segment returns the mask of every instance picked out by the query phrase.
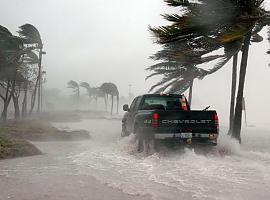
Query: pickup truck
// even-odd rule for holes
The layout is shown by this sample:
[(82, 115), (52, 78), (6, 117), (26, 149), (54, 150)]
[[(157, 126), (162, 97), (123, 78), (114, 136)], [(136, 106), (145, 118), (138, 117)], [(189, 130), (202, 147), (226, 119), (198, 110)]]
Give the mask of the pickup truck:
[(136, 97), (133, 101), (130, 107), (126, 104), (123, 106), (123, 110), (126, 111), (122, 120), (122, 131), (121, 135), (122, 137), (130, 135), (130, 133), (136, 134), (138, 141), (138, 151), (140, 152), (144, 150), (146, 141), (168, 140), (189, 145), (193, 144), (202, 144), (214, 146), (217, 145), (217, 141), (219, 130), (218, 116), (215, 110), (207, 110), (209, 107), (203, 110), (191, 110), (188, 102), (184, 95), (172, 94), (147, 94)]

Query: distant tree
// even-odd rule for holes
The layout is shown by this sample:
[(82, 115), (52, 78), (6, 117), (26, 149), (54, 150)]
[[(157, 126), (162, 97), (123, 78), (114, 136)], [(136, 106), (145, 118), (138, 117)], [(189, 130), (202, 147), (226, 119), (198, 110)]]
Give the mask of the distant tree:
[(91, 89), (91, 93), (96, 102), (97, 105), (97, 103), (99, 98), (103, 98), (104, 100), (105, 106), (105, 110), (107, 110), (107, 96), (103, 90), (99, 87), (92, 87)]
[(72, 89), (75, 94), (77, 98), (77, 103), (79, 103), (80, 95), (80, 90), (79, 85), (76, 81), (70, 80), (68, 83), (68, 88)]
[(90, 84), (86, 82), (82, 82), (80, 83), (80, 87), (81, 87), (85, 88), (88, 96), (90, 100), (90, 104), (91, 103), (92, 97), (93, 96), (92, 89), (90, 86)]
[(117, 112), (118, 114), (119, 102), (119, 92), (117, 86), (113, 83), (103, 83), (100, 87), (101, 90), (107, 95), (107, 99), (108, 99), (108, 95), (112, 96), (111, 97), (111, 116), (113, 113), (114, 97), (118, 98), (117, 99)]

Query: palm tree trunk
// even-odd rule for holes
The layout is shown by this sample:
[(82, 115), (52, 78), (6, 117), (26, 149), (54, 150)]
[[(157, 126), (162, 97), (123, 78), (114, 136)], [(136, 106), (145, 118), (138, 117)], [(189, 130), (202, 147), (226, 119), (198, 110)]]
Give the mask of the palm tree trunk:
[(117, 115), (119, 112), (119, 93), (117, 96)]
[(231, 134), (233, 127), (234, 114), (235, 104), (235, 96), (236, 90), (237, 74), (237, 69), (238, 57), (238, 53), (234, 55), (233, 60), (232, 78), (231, 92), (231, 96), (230, 111), (229, 124), (229, 128), (228, 135), (232, 135)]
[(2, 100), (4, 100), (4, 104), (1, 116), (1, 119), (4, 123), (7, 119), (7, 115), (8, 103), (8, 96), (10, 85), (10, 81), (7, 81), (7, 85), (5, 94), (5, 98)]
[(19, 119), (20, 117), (20, 111), (19, 102), (19, 98), (14, 95), (12, 97), (15, 111), (14, 115), (15, 119)]
[(42, 68), (41, 70), (42, 56), (42, 48), (40, 48), (39, 55), (38, 71), (38, 108), (37, 110), (39, 114), (41, 110), (41, 82), (42, 76), (41, 72)]
[[(6, 95), (5, 97), (3, 110), (1, 116), (2, 121), (4, 121), (4, 123), (7, 119), (7, 112), (9, 104), (14, 93), (15, 89), (15, 79), (11, 84), (11, 81), (8, 81), (7, 86)], [(9, 93), (9, 89), (11, 86), (11, 90)]]
[(4, 123), (7, 119), (7, 113), (8, 105), (6, 101), (5, 100), (4, 105), (1, 116), (1, 119)]
[(191, 109), (192, 100), (193, 86), (194, 78), (191, 82), (191, 84), (189, 88), (189, 98), (188, 102), (190, 106)]
[(114, 102), (114, 97), (115, 96), (111, 95), (112, 104), (111, 105), (111, 116), (113, 114), (113, 110)]
[(31, 114), (32, 113), (35, 106), (36, 98), (38, 83), (38, 77), (35, 84), (34, 90), (31, 97), (31, 107), (29, 113)]
[(108, 104), (108, 94), (105, 94), (105, 109), (107, 112)]
[(246, 72), (248, 59), (249, 49), (250, 41), (251, 37), (251, 33), (249, 33), (246, 37), (244, 42), (244, 46), (243, 46), (241, 63), (240, 70), (239, 80), (237, 97), (236, 101), (235, 114), (233, 126), (232, 137), (235, 138), (241, 143), (241, 133), (242, 113), (242, 109), (243, 93), (244, 89)]
[(24, 98), (22, 104), (22, 115), (24, 118), (27, 114), (27, 108), (28, 100), (27, 102), (28, 92), (28, 82), (27, 80), (24, 84)]

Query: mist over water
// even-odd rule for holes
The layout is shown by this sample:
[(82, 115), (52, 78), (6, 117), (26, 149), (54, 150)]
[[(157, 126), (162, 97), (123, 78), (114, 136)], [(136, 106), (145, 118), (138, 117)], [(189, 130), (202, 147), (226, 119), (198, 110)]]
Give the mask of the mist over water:
[(82, 147), (83, 151), (71, 157), (72, 162), (77, 168), (78, 174), (93, 176), (98, 180), (110, 186), (121, 190), (126, 193), (133, 195), (145, 195), (155, 199), (235, 199), (239, 200), (244, 199), (270, 199), (270, 160), (269, 131), (256, 128), (248, 128), (243, 130), (243, 144), (240, 146), (237, 142), (232, 140), (226, 136), (225, 129), (221, 129), (219, 141), (219, 145), (215, 148), (208, 152), (202, 153), (198, 153), (191, 149), (187, 148), (183, 151), (163, 148), (160, 152), (148, 156), (142, 153), (136, 153), (136, 142), (133, 135), (127, 138), (120, 138), (121, 120), (92, 119), (74, 123), (60, 123), (54, 124), (58, 127), (74, 129), (86, 129), (90, 131), (92, 138), (91, 142), (83, 143)]

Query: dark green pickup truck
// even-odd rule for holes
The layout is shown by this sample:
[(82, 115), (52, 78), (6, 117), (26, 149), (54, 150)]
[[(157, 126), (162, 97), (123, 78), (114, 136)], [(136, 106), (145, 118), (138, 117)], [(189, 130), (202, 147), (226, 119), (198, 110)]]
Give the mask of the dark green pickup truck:
[(217, 145), (217, 139), (219, 130), (218, 117), (216, 111), (204, 109), (205, 110), (190, 110), (190, 107), (184, 95), (168, 94), (147, 94), (136, 97), (129, 108), (128, 104), (123, 106), (123, 110), (126, 112), (122, 120), (122, 137), (127, 136), (131, 133), (136, 134), (139, 141), (138, 144), (138, 151), (143, 151), (143, 144), (148, 141), (155, 140), (153, 141), (162, 140), (171, 140), (187, 144), (194, 144)]

